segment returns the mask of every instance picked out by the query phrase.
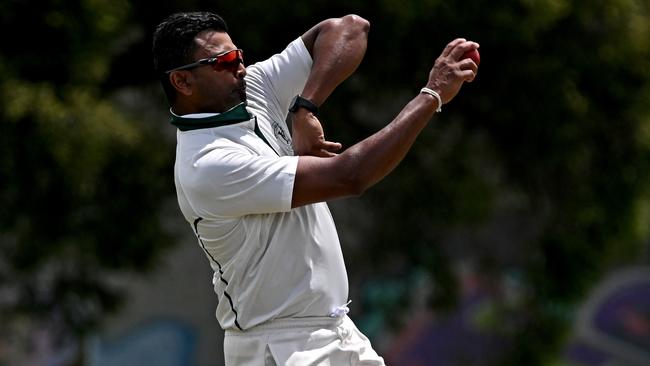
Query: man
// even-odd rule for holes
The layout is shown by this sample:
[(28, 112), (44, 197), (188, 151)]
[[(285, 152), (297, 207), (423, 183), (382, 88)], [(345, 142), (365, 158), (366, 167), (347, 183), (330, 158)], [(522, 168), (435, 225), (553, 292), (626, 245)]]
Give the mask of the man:
[[(340, 145), (325, 140), (317, 111), (334, 89), (356, 69), (365, 54), (369, 22), (355, 15), (322, 21), (290, 44), (285, 50), (265, 61), (244, 68), (242, 52), (229, 36), (226, 24), (219, 16), (209, 13), (179, 13), (169, 17), (159, 25), (154, 36), (154, 62), (170, 104), (172, 124), (178, 127), (175, 180), (180, 208), (193, 229), (215, 273), (213, 283), (219, 299), (216, 316), (225, 330), (224, 353), (227, 365), (384, 365), (383, 361), (348, 317), (348, 282), (338, 237), (332, 218), (325, 202), (332, 199), (360, 194), (392, 171), (403, 158), (419, 133), (437, 111), (457, 94), (463, 82), (473, 81), (478, 67), (471, 59), (461, 59), (463, 54), (479, 47), (475, 42), (457, 39), (448, 44), (433, 66), (426, 85), (390, 124), (375, 134), (339, 154)], [(292, 120), (292, 135), (284, 122), (290, 110)]]

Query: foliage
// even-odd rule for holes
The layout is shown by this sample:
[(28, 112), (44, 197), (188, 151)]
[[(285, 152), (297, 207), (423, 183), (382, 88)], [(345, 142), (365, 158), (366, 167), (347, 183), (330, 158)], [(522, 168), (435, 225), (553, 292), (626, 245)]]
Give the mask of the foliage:
[[(646, 1), (581, 1), (543, 0), (450, 2), (385, 0), (377, 2), (313, 2), (303, 8), (281, 0), (270, 8), (254, 1), (223, 10), (240, 45), (269, 54), (296, 35), (294, 28), (308, 25), (324, 17), (356, 12), (370, 20), (372, 25), (367, 56), (358, 73), (335, 93), (322, 110), (328, 136), (349, 146), (385, 124), (425, 81), (432, 63), (446, 42), (460, 35), (480, 42), (483, 63), (477, 81), (467, 86), (422, 135), (411, 153), (397, 171), (361, 198), (372, 229), (362, 235), (365, 244), (346, 254), (354, 267), (371, 266), (371, 273), (409, 276), (416, 267), (432, 272), (435, 288), (433, 304), (452, 307), (459, 287), (453, 273), (454, 262), (465, 261), (476, 263), (485, 275), (499, 280), (507, 271), (519, 273), (523, 293), (518, 304), (502, 304), (504, 331), (514, 343), (502, 364), (542, 364), (559, 351), (576, 305), (594, 283), (612, 267), (647, 261), (641, 255), (648, 239), (648, 185), (650, 177), (650, 10)], [(466, 241), (449, 243), (460, 232), (469, 232)], [(489, 237), (480, 234), (488, 228), (501, 234)], [(243, 19), (259, 19), (253, 28)]]
[(120, 287), (109, 283), (111, 274), (123, 271), (141, 271), (151, 267), (172, 238), (162, 226), (159, 213), (163, 204), (172, 193), (170, 145), (152, 125), (128, 116), (117, 108), (111, 97), (101, 86), (109, 76), (110, 66), (126, 24), (129, 5), (122, 1), (99, 1), (76, 2), (16, 1), (2, 3), (0, 32), (7, 36), (0, 46), (0, 121), (3, 131), (0, 135), (0, 237), (0, 310), (3, 326), (10, 331), (16, 322), (32, 327), (49, 327), (61, 336), (61, 341), (84, 334), (98, 324), (107, 311), (115, 310), (121, 299)]
[[(467, 85), (422, 134), (401, 167), (354, 204), (363, 205), (364, 216), (339, 220), (342, 232), (370, 228), (357, 236), (364, 241), (345, 250), (352, 275), (390, 275), (408, 278), (424, 269), (434, 281), (433, 307), (454, 307), (459, 285), (453, 269), (457, 262), (474, 262), (493, 281), (516, 272), (520, 293), (515, 303), (503, 301), (499, 313), (503, 334), (513, 342), (501, 364), (545, 364), (559, 351), (576, 304), (595, 281), (616, 266), (647, 261), (642, 255), (650, 233), (650, 8), (645, 0), (521, 0), (448, 2), (439, 0), (313, 1), (306, 3), (252, 0), (236, 4), (210, 1), (162, 1), (154, 8), (143, 2), (89, 0), (76, 3), (10, 1), (0, 5), (3, 34), (20, 33), (0, 45), (0, 91), (3, 97), (0, 170), (2, 210), (0, 285), (26, 289), (21, 302), (46, 311), (61, 303), (68, 313), (80, 315), (77, 296), (93, 300), (90, 315), (71, 322), (81, 331), (111, 305), (101, 271), (142, 268), (155, 259), (159, 243), (164, 243), (156, 216), (162, 196), (169, 193), (171, 150), (150, 125), (135, 122), (118, 111), (107, 96), (124, 88), (155, 84), (151, 69), (151, 33), (158, 22), (174, 10), (212, 10), (225, 16), (236, 44), (245, 49), (248, 63), (268, 57), (322, 18), (358, 12), (372, 23), (367, 56), (357, 73), (336, 91), (321, 111), (328, 137), (349, 146), (387, 123), (425, 82), (432, 63), (447, 42), (458, 35), (480, 42), (482, 62), (477, 82)], [(65, 279), (59, 287), (37, 281), (40, 277)], [(43, 290), (67, 287), (69, 298)], [(39, 35), (37, 43), (27, 37), (27, 27)], [(382, 315), (398, 313), (382, 302)]]

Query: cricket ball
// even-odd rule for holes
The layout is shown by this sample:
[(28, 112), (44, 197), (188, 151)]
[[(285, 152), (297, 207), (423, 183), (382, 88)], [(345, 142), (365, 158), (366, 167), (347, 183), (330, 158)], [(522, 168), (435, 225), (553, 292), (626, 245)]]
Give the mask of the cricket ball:
[(478, 66), (480, 63), (480, 55), (477, 49), (473, 49), (468, 51), (462, 55), (461, 59), (471, 58), (476, 64)]

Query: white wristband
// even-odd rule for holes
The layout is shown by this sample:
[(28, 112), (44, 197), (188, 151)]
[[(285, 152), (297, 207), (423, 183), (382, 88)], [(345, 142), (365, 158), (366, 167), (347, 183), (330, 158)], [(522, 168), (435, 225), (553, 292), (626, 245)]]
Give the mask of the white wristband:
[(424, 87), (420, 90), (420, 93), (425, 93), (431, 95), (437, 99), (438, 105), (438, 106), (435, 112), (439, 113), (441, 112), (442, 100), (439, 94), (430, 88)]

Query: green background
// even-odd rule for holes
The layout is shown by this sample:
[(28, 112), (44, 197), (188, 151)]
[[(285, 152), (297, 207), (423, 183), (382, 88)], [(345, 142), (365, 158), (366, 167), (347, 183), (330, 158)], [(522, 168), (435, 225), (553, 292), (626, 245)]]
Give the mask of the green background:
[[(333, 209), (342, 237), (353, 290), (362, 299), (359, 321), (369, 330), (400, 325), (399, 310), (416, 277), (429, 277), (433, 290), (427, 294), (427, 305), (442, 312), (457, 307), (460, 288), (457, 266), (468, 262), (484, 280), (495, 284), (494, 305), (486, 327), (506, 340), (498, 365), (544, 365), (556, 362), (581, 299), (611, 269), (650, 263), (650, 4), (643, 0), (573, 1), (551, 0), (474, 1), (404, 0), (358, 1), (184, 1), (133, 2), (116, 0), (55, 1), (6, 1), (0, 3), (0, 127), (0, 290), (7, 294), (0, 302), (0, 322), (8, 329), (43, 323), (54, 324), (62, 336), (80, 341), (123, 303), (121, 287), (106, 280), (107, 273), (147, 273), (175, 243), (175, 235), (160, 217), (175, 210), (172, 171), (174, 143), (165, 115), (167, 106), (152, 69), (151, 36), (157, 23), (174, 11), (205, 10), (220, 13), (228, 22), (230, 33), (251, 64), (273, 54), (322, 19), (356, 12), (371, 22), (368, 51), (358, 71), (338, 89), (320, 110), (327, 138), (350, 146), (388, 123), (425, 83), (433, 62), (448, 41), (459, 36), (480, 42), (482, 61), (476, 81), (466, 86), (421, 135), (405, 160), (390, 176), (342, 209)], [(502, 295), (505, 283), (516, 283), (516, 297)]]

